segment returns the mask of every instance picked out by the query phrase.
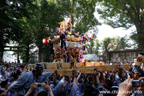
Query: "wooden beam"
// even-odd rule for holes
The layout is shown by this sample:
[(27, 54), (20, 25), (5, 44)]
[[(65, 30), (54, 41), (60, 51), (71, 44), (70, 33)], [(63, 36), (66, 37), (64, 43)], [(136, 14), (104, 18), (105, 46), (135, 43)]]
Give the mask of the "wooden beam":
[(72, 76), (72, 73), (73, 69), (60, 69), (62, 70), (57, 70), (58, 75), (67, 76)]
[[(83, 73), (87, 73), (92, 74), (94, 73), (94, 68), (95, 68), (102, 71), (112, 71), (114, 68), (117, 72), (119, 70), (118, 65), (104, 65), (90, 66), (84, 66), (74, 67), (74, 69), (70, 69), (69, 66), (70, 68), (70, 63), (63, 63), (62, 65), (62, 69), (57, 69), (57, 63), (46, 63), (47, 67), (48, 68), (43, 70), (46, 72), (54, 72), (56, 69), (59, 75), (72, 76), (72, 70), (80, 70), (82, 74)], [(124, 64), (120, 66), (125, 67), (123, 68), (127, 69), (129, 68), (129, 64)], [(29, 69), (33, 69), (34, 65), (35, 64), (29, 64), (28, 67)], [(83, 63), (79, 63), (77, 64), (81, 64)], [(67, 65), (66, 66), (66, 67), (63, 66)], [(89, 63), (91, 63), (90, 61)]]

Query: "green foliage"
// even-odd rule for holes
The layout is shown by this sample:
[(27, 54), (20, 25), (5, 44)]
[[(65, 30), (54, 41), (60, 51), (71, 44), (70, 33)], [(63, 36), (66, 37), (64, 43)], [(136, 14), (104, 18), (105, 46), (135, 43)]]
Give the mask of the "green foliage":
[(125, 50), (126, 48), (130, 48), (131, 46), (132, 45), (128, 43), (129, 39), (128, 40), (126, 36), (124, 37), (118, 37), (118, 42), (117, 46), (115, 50)]
[(1, 25), (0, 30), (0, 54), (1, 52), (0, 57), (1, 59), (3, 54), (4, 48), (4, 46), (12, 40), (19, 41), (22, 36), (23, 36), (21, 24), (22, 22), (20, 21), (18, 21), (24, 17), (27, 17), (28, 19), (29, 15), (29, 11), (26, 9), (30, 6), (32, 6), (32, 5), (31, 1), (25, 2), (27, 1), (15, 0), (1, 0), (0, 3), (0, 27)]
[[(33, 15), (33, 16), (29, 21), (31, 29), (32, 29), (32, 33), (34, 34), (34, 42), (37, 46), (39, 49), (39, 55), (44, 54), (44, 60), (48, 61), (48, 60), (50, 56), (49, 50), (49, 46), (47, 45), (43, 45), (42, 40), (44, 38), (50, 37), (49, 36), (53, 38), (57, 33), (55, 29), (59, 26), (58, 23), (59, 22), (63, 20), (63, 16), (62, 18), (63, 12), (61, 8), (63, 7), (59, 6), (58, 6), (54, 3), (44, 0), (40, 0), (40, 5), (38, 8), (39, 9), (33, 10), (37, 13)], [(39, 58), (40, 60), (41, 62), (41, 58)]]
[(135, 12), (135, 1), (137, 2), (136, 0), (130, 1), (132, 0), (126, 0), (128, 1), (122, 0), (99, 0), (101, 1), (100, 4), (102, 7), (103, 5), (102, 9), (98, 8), (97, 10), (100, 15), (101, 13), (101, 17), (105, 19), (105, 23), (109, 24), (110, 25), (114, 28), (121, 27), (123, 27), (127, 29), (131, 27), (134, 23), (132, 19), (133, 19), (135, 18), (130, 18), (130, 15), (134, 16), (135, 15), (134, 10)]
[(129, 39), (128, 40), (126, 36), (124, 37), (117, 37), (109, 38), (109, 37), (104, 39), (102, 42), (102, 49), (105, 50), (103, 51), (107, 53), (108, 51), (113, 50), (118, 50), (116, 51), (120, 50), (124, 50), (131, 47), (131, 44), (128, 43)]
[[(19, 26), (21, 26), (23, 30), (22, 29), (23, 37), (18, 41), (18, 45), (23, 47), (20, 51), (21, 59), (23, 59), (27, 64), (30, 59), (30, 55), (31, 57), (33, 53), (30, 52), (30, 50), (37, 46), (39, 49), (39, 53), (47, 53), (49, 52), (44, 52), (49, 49), (47, 45), (47, 47), (42, 44), (42, 39), (49, 36), (53, 35), (55, 34), (53, 34), (57, 24), (56, 23), (58, 17), (55, 17), (54, 14), (58, 11), (55, 4), (50, 4), (45, 0), (37, 0), (37, 2), (33, 2), (34, 6), (31, 6), (29, 10), (29, 7), (27, 10), (31, 12), (29, 18), (25, 17), (18, 21), (23, 23)], [(36, 46), (33, 45), (36, 44)], [(57, 14), (56, 16), (58, 16)]]
[(90, 40), (90, 42), (86, 42), (85, 47), (86, 45), (86, 50), (85, 54), (95, 54), (99, 55), (99, 50), (100, 44), (99, 40), (95, 39), (94, 40)]
[(97, 1), (98, 0), (74, 0), (74, 7), (73, 11), (74, 10), (72, 15), (73, 15), (74, 22), (75, 24), (75, 28), (77, 32), (84, 33), (88, 31), (89, 30), (94, 29), (95, 31), (93, 32), (96, 32), (95, 27), (96, 29), (96, 25), (100, 25), (100, 24), (96, 18), (94, 16), (95, 8)]
[[(144, 38), (142, 37), (141, 37), (144, 33), (144, 9), (143, 11), (144, 7), (144, 0), (97, 0), (99, 1), (99, 5), (103, 7), (102, 8), (98, 8), (97, 11), (100, 15), (101, 13), (101, 19), (102, 17), (105, 21), (105, 23), (113, 27), (114, 28), (122, 27), (126, 29), (127, 29), (134, 25), (136, 28), (136, 32), (135, 37), (137, 34), (137, 40), (135, 39), (135, 40), (139, 45), (139, 49), (143, 49), (144, 47), (143, 42), (144, 44)], [(136, 37), (132, 38), (134, 39)], [(139, 35), (140, 34), (142, 35)]]
[(100, 24), (96, 18), (95, 18), (93, 13), (95, 12), (95, 6), (97, 2), (97, 0), (55, 0), (57, 1), (57, 5), (60, 6), (61, 6), (61, 11), (63, 11), (63, 16), (67, 17), (71, 17), (72, 19), (72, 24), (74, 25), (74, 29), (78, 32), (82, 34), (88, 31), (89, 30), (93, 29), (95, 33), (97, 31), (96, 26), (96, 25), (100, 25)]
[(103, 46), (102, 47), (104, 51), (108, 52), (110, 50), (111, 46), (110, 42), (111, 44), (111, 38), (106, 38), (102, 41), (103, 43), (102, 42)]

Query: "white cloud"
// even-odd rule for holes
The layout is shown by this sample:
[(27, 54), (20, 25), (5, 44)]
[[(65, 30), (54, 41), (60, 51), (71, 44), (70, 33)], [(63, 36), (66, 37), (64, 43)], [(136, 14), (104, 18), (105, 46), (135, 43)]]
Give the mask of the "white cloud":
[(135, 27), (133, 27), (127, 30), (125, 30), (122, 28), (118, 28), (114, 29), (111, 27), (107, 25), (103, 24), (104, 25), (98, 26), (98, 30), (99, 30), (97, 35), (97, 39), (99, 39), (101, 41), (102, 40), (106, 37), (118, 37), (116, 36), (124, 37), (125, 35), (130, 36), (130, 34), (131, 34), (133, 29), (135, 29)]

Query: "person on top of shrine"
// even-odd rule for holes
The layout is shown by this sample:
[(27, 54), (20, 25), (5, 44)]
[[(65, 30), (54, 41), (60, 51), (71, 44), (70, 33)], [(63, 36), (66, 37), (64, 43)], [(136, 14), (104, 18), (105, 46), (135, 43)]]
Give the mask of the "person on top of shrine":
[(144, 62), (144, 52), (142, 52), (138, 54), (137, 60), (133, 69), (132, 72), (134, 72), (135, 68), (139, 73), (140, 74), (142, 75), (140, 76), (144, 76), (144, 72), (141, 68), (142, 63)]

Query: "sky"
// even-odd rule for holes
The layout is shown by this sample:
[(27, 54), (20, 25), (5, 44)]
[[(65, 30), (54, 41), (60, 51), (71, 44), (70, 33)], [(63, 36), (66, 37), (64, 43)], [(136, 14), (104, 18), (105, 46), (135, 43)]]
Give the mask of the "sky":
[[(135, 26), (131, 27), (130, 29), (126, 30), (123, 28), (117, 28), (113, 29), (111, 26), (104, 24), (103, 24), (99, 26), (97, 26), (97, 27), (99, 31), (98, 31), (97, 35), (97, 39), (101, 41), (102, 40), (106, 37), (116, 37), (117, 36), (124, 37), (125, 35), (130, 36), (131, 33), (136, 29)], [(104, 20), (100, 19), (99, 15), (100, 16), (97, 12), (94, 12), (95, 17), (99, 20), (98, 21), (102, 22), (103, 23)], [(131, 40), (130, 42), (132, 42)]]

